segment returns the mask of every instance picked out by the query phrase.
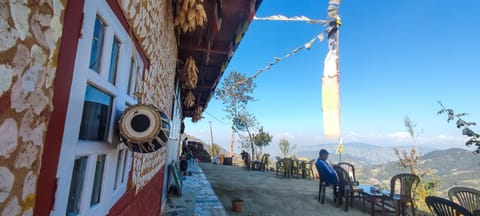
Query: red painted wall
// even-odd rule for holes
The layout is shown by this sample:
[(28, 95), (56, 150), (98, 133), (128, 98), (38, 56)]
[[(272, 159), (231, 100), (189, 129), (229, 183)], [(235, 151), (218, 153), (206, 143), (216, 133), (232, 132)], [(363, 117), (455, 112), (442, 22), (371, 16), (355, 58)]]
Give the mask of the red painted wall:
[(164, 176), (165, 166), (163, 166), (147, 184), (135, 195), (135, 188), (129, 189), (121, 199), (110, 209), (109, 216), (129, 216), (133, 215), (140, 216), (147, 216), (160, 215), (161, 211), (162, 196), (162, 192)]

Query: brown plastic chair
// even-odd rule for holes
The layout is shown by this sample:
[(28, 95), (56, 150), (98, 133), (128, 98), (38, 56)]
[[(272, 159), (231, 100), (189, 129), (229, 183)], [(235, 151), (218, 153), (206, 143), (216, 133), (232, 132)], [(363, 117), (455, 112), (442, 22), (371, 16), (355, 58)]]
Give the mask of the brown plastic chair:
[(268, 172), (269, 167), (268, 162), (269, 164), (269, 160), (268, 159), (270, 155), (268, 154), (263, 154), (263, 155), (261, 159), (261, 163), (260, 167), (261, 165), (260, 169), (263, 171), (267, 170)]
[(344, 198), (345, 198), (345, 211), (348, 211), (348, 203), (349, 199), (348, 198), (350, 193), (350, 189), (348, 183), (348, 173), (341, 167), (337, 166), (333, 166), (333, 168), (337, 174), (337, 176), (339, 184), (338, 192), (336, 198), (337, 208), (341, 205)]
[(283, 160), (283, 173), (284, 177), (290, 178), (292, 173), (292, 159), (288, 158), (281, 159)]
[(278, 174), (283, 172), (283, 159), (278, 159), (277, 157), (276, 168), (276, 174), (278, 177)]
[(355, 169), (355, 167), (351, 164), (347, 162), (340, 162), (335, 165), (342, 167), (342, 168), (347, 171), (348, 175), (349, 176), (351, 181), (354, 186), (359, 184), (359, 183), (356, 178)]
[(480, 191), (477, 190), (472, 188), (464, 187), (453, 187), (448, 190), (448, 195), (450, 200), (457, 203), (468, 210), (472, 213), (476, 210), (480, 210)]
[(315, 161), (313, 158), (312, 160), (303, 163), (302, 172), (302, 177), (305, 178), (309, 178), (314, 179), (314, 175), (313, 168)]
[[(325, 195), (325, 190), (328, 185), (326, 184), (325, 180), (323, 180), (320, 174), (321, 173), (317, 171), (319, 180), (319, 184), (318, 201), (320, 201), (322, 205), (323, 203), (324, 205)], [(336, 196), (336, 190), (338, 190), (338, 185), (332, 185), (333, 189), (333, 193), (334, 201), (335, 203), (337, 199)], [(318, 171), (319, 168), (315, 162), (315, 166)]]
[[(355, 186), (352, 177), (351, 176), (348, 171), (343, 168), (343, 167), (336, 165), (337, 166), (333, 166), (334, 170), (336, 171), (339, 183), (338, 193), (336, 201), (337, 201), (337, 207), (341, 205), (343, 200), (345, 200), (345, 211), (348, 211), (348, 205), (353, 206), (353, 201), (355, 197), (360, 197), (362, 190), (362, 189)], [(354, 195), (357, 194), (356, 196)]]
[(425, 198), (425, 201), (431, 212), (434, 216), (474, 216), (472, 213), (465, 208), (454, 202), (443, 198), (433, 196), (429, 196)]
[(298, 179), (300, 174), (301, 169), (300, 164), (302, 162), (296, 159), (293, 160), (291, 160), (291, 176), (294, 176), (295, 175)]
[[(386, 199), (392, 201), (394, 205), (396, 215), (406, 215), (406, 206), (408, 202), (411, 207), (413, 216), (415, 216), (415, 205), (414, 201), (415, 191), (420, 181), (420, 179), (417, 175), (408, 173), (404, 173), (402, 174), (398, 174), (391, 178), (391, 190), (387, 195)], [(397, 182), (399, 182), (399, 188), (396, 188)]]

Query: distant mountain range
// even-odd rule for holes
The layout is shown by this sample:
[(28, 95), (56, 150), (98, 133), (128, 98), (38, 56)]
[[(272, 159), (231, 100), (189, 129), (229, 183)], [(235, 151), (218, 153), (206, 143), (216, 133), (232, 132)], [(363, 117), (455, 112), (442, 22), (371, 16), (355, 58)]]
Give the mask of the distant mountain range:
[[(344, 143), (343, 146), (342, 161), (352, 161), (358, 164), (382, 164), (390, 162), (396, 160), (396, 156), (394, 154), (394, 147), (387, 147), (379, 146), (363, 143)], [(320, 145), (303, 146), (299, 149), (297, 149), (296, 154), (299, 157), (306, 157), (310, 159), (318, 158), (318, 153), (321, 148), (325, 149), (330, 152), (329, 160), (333, 162), (339, 162), (339, 155), (337, 152), (338, 144), (322, 144)], [(435, 150), (437, 150), (433, 148), (420, 146), (418, 148), (422, 154), (426, 154)], [(398, 149), (406, 149), (411, 147), (405, 146), (403, 147), (398, 147)]]
[[(420, 161), (420, 169), (428, 169), (440, 178), (441, 184), (438, 192), (440, 196), (446, 196), (448, 189), (453, 186), (465, 186), (480, 189), (480, 155), (475, 155), (470, 151), (457, 148), (433, 151), (423, 155)], [(399, 173), (408, 173), (409, 171), (398, 166), (397, 162), (390, 162), (385, 164), (365, 165), (360, 165), (356, 166), (356, 174), (360, 182), (379, 183), (388, 185), (391, 177)]]
[[(434, 148), (419, 146), (417, 148), (421, 153), (420, 166), (421, 169), (429, 169), (440, 178), (441, 184), (438, 193), (439, 196), (446, 196), (448, 189), (453, 186), (465, 186), (480, 189), (480, 155), (474, 155), (471, 151), (459, 148), (455, 148), (444, 150), (438, 150)], [(364, 143), (345, 143), (343, 146), (342, 160), (354, 164), (356, 168), (356, 173), (358, 180), (362, 183), (378, 184), (389, 185), (391, 177), (399, 173), (407, 173), (410, 171), (400, 167), (397, 164), (398, 158), (394, 153), (393, 147), (384, 147), (372, 145)], [(330, 154), (328, 160), (335, 164), (339, 161), (339, 156), (337, 152), (338, 144), (323, 144), (319, 145), (302, 146), (295, 151), (296, 157), (306, 157), (310, 159), (314, 159), (318, 157), (318, 151), (322, 148), (326, 149)], [(188, 140), (194, 140), (204, 143), (206, 149), (209, 145), (190, 135)], [(401, 150), (411, 148), (408, 146), (398, 147)], [(221, 153), (227, 154), (226, 150), (221, 147)], [(272, 157), (271, 160), (276, 160)]]

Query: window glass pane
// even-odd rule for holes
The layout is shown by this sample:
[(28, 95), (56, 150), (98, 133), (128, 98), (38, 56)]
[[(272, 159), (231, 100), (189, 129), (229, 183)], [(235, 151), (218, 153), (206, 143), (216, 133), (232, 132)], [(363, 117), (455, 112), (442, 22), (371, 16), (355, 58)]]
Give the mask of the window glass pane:
[(125, 154), (125, 150), (120, 150), (118, 153), (116, 166), (114, 190), (116, 190), (118, 186), (120, 183), (122, 176), (121, 176), (123, 168), (122, 169), (123, 162), (123, 160), (122, 162), (124, 156), (123, 155)]
[(110, 65), (109, 76), (108, 78), (109, 82), (115, 84), (116, 75), (118, 62), (119, 54), (120, 44), (119, 40), (115, 37), (113, 41), (112, 48)]
[(134, 59), (132, 57), (131, 62), (130, 73), (129, 77), (128, 86), (128, 95), (133, 96), (134, 96), (135, 89), (134, 89), (132, 85), (135, 85), (136, 68), (136, 64)]
[(173, 119), (175, 111), (175, 105), (176, 99), (174, 94), (172, 101), (171, 112), (170, 120), (173, 121)]
[(71, 182), (69, 195), (68, 198), (68, 202), (67, 206), (66, 215), (69, 216), (78, 215), (80, 207), (79, 207), (84, 180), (86, 167), (87, 157), (82, 157), (75, 160), (74, 165)]
[(104, 41), (105, 26), (101, 19), (98, 17), (96, 17), (94, 29), (94, 34), (93, 34), (91, 51), (89, 68), (99, 73), (101, 55), (102, 53), (103, 39)]
[(79, 137), (81, 139), (101, 141), (107, 141), (108, 135), (111, 112), (112, 108), (112, 104), (113, 98), (105, 93), (90, 85), (87, 85), (83, 110), (80, 132)]
[(94, 206), (94, 205), (99, 203), (100, 201), (102, 185), (104, 169), (106, 155), (98, 155), (97, 158), (96, 162), (94, 180), (91, 199), (90, 206)]
[(121, 176), (122, 177), (121, 180), (122, 184), (124, 182), (126, 177), (125, 176), (126, 169), (127, 165), (127, 163), (129, 152), (127, 151), (125, 151), (123, 162), (123, 168)]

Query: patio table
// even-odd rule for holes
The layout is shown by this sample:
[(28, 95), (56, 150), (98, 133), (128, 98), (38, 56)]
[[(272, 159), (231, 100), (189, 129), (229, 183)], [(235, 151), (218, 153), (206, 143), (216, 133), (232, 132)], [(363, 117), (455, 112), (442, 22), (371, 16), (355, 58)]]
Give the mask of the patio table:
[(375, 206), (376, 203), (379, 202), (383, 205), (379, 206), (381, 207), (380, 211), (384, 212), (388, 210), (389, 209), (385, 208), (384, 201), (386, 197), (384, 193), (388, 192), (384, 190), (381, 190), (377, 187), (372, 185), (366, 184), (362, 184), (358, 186), (358, 187), (362, 189), (361, 193), (361, 197), (363, 201), (363, 210), (365, 213), (365, 201), (367, 201), (371, 203), (371, 207), (370, 205), (371, 211), (371, 215), (374, 216), (376, 211)]

